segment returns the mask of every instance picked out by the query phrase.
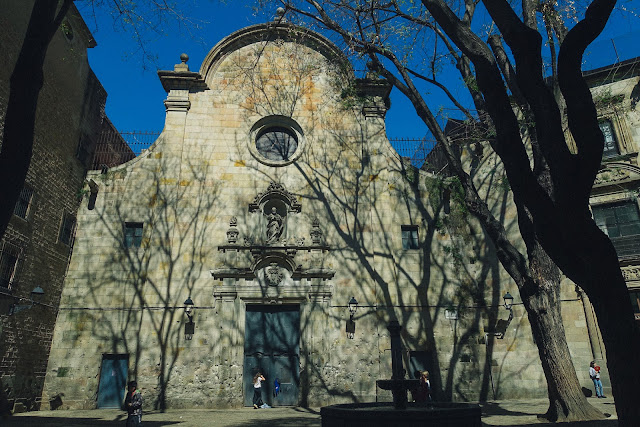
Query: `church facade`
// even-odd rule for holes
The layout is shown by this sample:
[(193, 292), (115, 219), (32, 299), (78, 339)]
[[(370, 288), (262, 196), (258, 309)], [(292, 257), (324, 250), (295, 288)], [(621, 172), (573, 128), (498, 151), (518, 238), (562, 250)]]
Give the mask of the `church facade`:
[[(158, 72), (167, 94), (165, 128), (156, 142), (144, 153), (123, 165), (87, 174), (87, 194), (78, 212), (75, 244), (63, 290), (42, 399), (66, 408), (120, 407), (126, 380), (136, 379), (150, 408), (202, 408), (251, 406), (253, 376), (261, 371), (266, 378), (262, 399), (273, 407), (391, 400), (390, 394), (377, 388), (375, 381), (392, 376), (388, 322), (397, 319), (401, 325), (406, 373), (412, 378), (417, 370), (430, 370), (435, 397), (442, 401), (546, 396), (546, 385), (526, 315), (513, 282), (500, 267), (488, 237), (447, 188), (447, 180), (414, 167), (398, 156), (386, 137), (384, 118), (391, 86), (375, 78), (356, 79), (339, 49), (320, 34), (283, 22), (251, 26), (230, 35), (212, 49), (197, 72), (189, 70), (186, 55), (173, 71)], [(580, 381), (590, 389), (588, 361), (603, 357), (599, 333), (588, 300), (569, 282), (562, 284), (562, 309), (569, 344)], [(516, 216), (499, 162), (490, 153), (476, 163), (478, 181), (491, 209), (500, 213), (507, 229), (517, 237)], [(512, 315), (502, 304), (507, 291), (515, 297)], [(470, 164), (479, 151), (464, 151)]]

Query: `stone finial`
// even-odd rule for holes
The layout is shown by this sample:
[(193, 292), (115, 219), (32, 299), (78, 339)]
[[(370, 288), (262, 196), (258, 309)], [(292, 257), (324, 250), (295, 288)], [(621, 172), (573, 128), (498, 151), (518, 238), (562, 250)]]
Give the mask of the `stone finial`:
[(188, 68), (187, 61), (189, 60), (189, 56), (185, 53), (182, 53), (180, 56), (181, 63), (174, 66), (174, 71), (182, 72), (187, 71), (189, 71), (189, 66)]
[(237, 220), (235, 216), (233, 216), (230, 220), (230, 227), (227, 231), (227, 235), (228, 243), (231, 244), (236, 244), (238, 239), (239, 234), (239, 230), (236, 228), (237, 224)]
[(323, 234), (319, 226), (319, 221), (316, 217), (312, 223), (312, 229), (310, 233), (313, 245), (319, 245), (323, 243)]
[(288, 22), (284, 16), (285, 14), (285, 9), (282, 7), (278, 7), (276, 11), (276, 16), (274, 17), (274, 21), (280, 23)]

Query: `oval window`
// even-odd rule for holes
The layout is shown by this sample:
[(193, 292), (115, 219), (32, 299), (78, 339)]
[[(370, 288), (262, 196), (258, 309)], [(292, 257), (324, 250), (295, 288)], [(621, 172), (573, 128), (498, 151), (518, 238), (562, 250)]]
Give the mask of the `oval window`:
[(282, 161), (286, 161), (290, 159), (296, 151), (298, 147), (298, 141), (296, 133), (290, 129), (284, 127), (276, 126), (274, 127), (268, 127), (258, 134), (255, 142), (258, 152), (268, 160)]

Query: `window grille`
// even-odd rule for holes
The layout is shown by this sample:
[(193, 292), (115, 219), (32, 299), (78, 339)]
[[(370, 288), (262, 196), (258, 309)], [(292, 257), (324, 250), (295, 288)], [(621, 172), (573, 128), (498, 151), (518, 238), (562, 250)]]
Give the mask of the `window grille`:
[(25, 185), (22, 189), (14, 209), (14, 214), (20, 218), (27, 219), (28, 216), (33, 194), (33, 190), (29, 187)]
[(636, 289), (629, 291), (631, 302), (633, 308), (634, 314), (636, 320), (640, 320), (640, 289)]
[(612, 124), (610, 120), (602, 120), (599, 124), (600, 129), (604, 136), (604, 141), (603, 158), (613, 157), (620, 154), (617, 141), (614, 132)]
[(11, 289), (16, 280), (22, 249), (14, 245), (7, 242), (2, 242), (0, 249), (0, 289)]
[(631, 200), (611, 204), (596, 206), (592, 208), (594, 220), (600, 229), (608, 235), (617, 251), (619, 257), (625, 257), (640, 254), (640, 215), (637, 203)]
[(71, 214), (65, 213), (63, 216), (62, 224), (61, 225), (59, 237), (59, 241), (63, 243), (68, 246), (72, 246), (73, 235), (75, 227), (76, 221), (75, 217)]

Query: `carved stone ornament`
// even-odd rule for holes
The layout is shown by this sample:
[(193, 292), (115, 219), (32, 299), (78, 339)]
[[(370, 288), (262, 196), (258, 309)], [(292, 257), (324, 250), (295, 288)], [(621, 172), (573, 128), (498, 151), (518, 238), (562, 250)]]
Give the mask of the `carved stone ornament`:
[(640, 267), (631, 267), (627, 268), (622, 268), (621, 271), (626, 282), (627, 281), (631, 281), (640, 280)]
[(312, 229), (310, 233), (313, 245), (318, 245), (322, 244), (323, 237), (323, 233), (320, 229), (319, 225), (319, 221), (316, 217), (316, 219), (314, 219), (312, 225)]
[(229, 244), (236, 244), (238, 239), (239, 233), (238, 229), (236, 228), (237, 224), (237, 217), (233, 216), (230, 221), (230, 227), (227, 231), (226, 233), (227, 235), (227, 239)]
[(270, 266), (265, 269), (265, 277), (270, 286), (277, 286), (281, 283), (284, 278), (284, 275), (281, 267), (279, 267), (277, 263), (271, 263)]
[(282, 200), (288, 207), (289, 211), (300, 213), (301, 209), (301, 205), (297, 202), (297, 197), (286, 190), (283, 185), (273, 182), (268, 187), (266, 191), (259, 193), (249, 205), (249, 212), (255, 212), (260, 211), (262, 205), (267, 201), (274, 198)]
[(284, 218), (280, 215), (278, 213), (276, 208), (273, 206), (271, 212), (265, 214), (267, 222), (266, 229), (267, 244), (273, 244), (277, 243), (283, 232), (284, 226)]
[(604, 169), (597, 174), (594, 181), (594, 185), (601, 184), (609, 182), (613, 182), (622, 181), (630, 178), (630, 172), (626, 170), (622, 169)]

